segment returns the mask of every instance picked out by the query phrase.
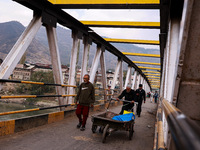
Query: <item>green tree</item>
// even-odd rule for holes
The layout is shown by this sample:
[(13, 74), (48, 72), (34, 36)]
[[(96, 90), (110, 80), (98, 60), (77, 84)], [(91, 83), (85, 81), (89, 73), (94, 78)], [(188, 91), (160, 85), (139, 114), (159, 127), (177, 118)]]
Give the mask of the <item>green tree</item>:
[[(51, 72), (47, 72), (39, 71), (38, 72), (34, 72), (31, 76), (31, 81), (41, 82), (48, 83), (54, 83), (53, 74), (52, 70)], [(55, 86), (36, 85), (32, 84), (30, 88), (30, 94), (42, 95), (42, 94), (51, 92), (55, 92)]]
[[(42, 85), (32, 84), (21, 84), (16, 87), (16, 92), (19, 94), (24, 94), (39, 95), (43, 95), (45, 93), (53, 93), (51, 92), (55, 93), (55, 86)], [(51, 70), (51, 72), (47, 72), (39, 71), (37, 72), (33, 72), (31, 76), (31, 81), (39, 82), (50, 83), (54, 83), (53, 74)]]

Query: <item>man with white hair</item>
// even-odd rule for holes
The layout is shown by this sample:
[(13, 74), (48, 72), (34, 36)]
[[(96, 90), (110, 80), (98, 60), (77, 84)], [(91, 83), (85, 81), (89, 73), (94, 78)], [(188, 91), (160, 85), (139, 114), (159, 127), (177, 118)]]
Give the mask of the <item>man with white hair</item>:
[(132, 103), (127, 102), (123, 102), (123, 105), (120, 113), (118, 114), (123, 114), (124, 110), (129, 110), (133, 108), (134, 104), (135, 95), (135, 91), (131, 89), (131, 86), (129, 85), (128, 84), (126, 88), (117, 99), (118, 100), (123, 98), (124, 96), (126, 101), (130, 101)]

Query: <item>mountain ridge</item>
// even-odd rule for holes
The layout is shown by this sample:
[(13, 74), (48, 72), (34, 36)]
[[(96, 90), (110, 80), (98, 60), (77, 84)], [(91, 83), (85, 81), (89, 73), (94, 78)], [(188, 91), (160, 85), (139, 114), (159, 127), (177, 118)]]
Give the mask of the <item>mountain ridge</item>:
[[(41, 27), (30, 45), (27, 50), (26, 55), (26, 61), (32, 63), (42, 63), (51, 64), (51, 60), (48, 45), (47, 37), (46, 32), (44, 27)], [(20, 23), (16, 21), (12, 21), (10, 22), (0, 23), (0, 58), (4, 60), (6, 56), (9, 52), (19, 37), (25, 29), (25, 27)], [(73, 42), (71, 36), (71, 30), (58, 26), (56, 31), (57, 31), (58, 46), (60, 55), (61, 63), (64, 65), (68, 65), (70, 62), (72, 43)], [(115, 47), (121, 51), (127, 52), (142, 53), (146, 53), (159, 54), (159, 50), (155, 49), (147, 49), (130, 44), (112, 43)], [(117, 57), (107, 51), (106, 50), (105, 57), (106, 65), (107, 69), (112, 69), (116, 67), (117, 59)], [(133, 56), (128, 56), (131, 60), (140, 61), (146, 61), (157, 62), (157, 63), (161, 60), (153, 58), (148, 58)], [(91, 66), (93, 58), (95, 54), (96, 50), (96, 44), (93, 43), (90, 47), (89, 62), (89, 67)], [(80, 43), (80, 48), (78, 65), (80, 66), (81, 64), (81, 60), (83, 52), (83, 48), (82, 39)], [(126, 67), (125, 63), (124, 66)]]

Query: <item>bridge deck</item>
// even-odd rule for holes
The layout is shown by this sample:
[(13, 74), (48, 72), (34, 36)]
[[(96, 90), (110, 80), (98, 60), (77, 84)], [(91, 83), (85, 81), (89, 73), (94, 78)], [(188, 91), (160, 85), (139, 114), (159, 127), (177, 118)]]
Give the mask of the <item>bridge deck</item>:
[[(76, 129), (77, 119), (75, 116), (72, 116), (59, 122), (50, 124), (33, 129), (23, 132), (3, 137), (0, 138), (0, 149), (3, 150), (19, 149), (22, 150), (56, 150), (77, 149), (88, 150), (92, 149), (93, 150), (102, 150), (119, 149), (130, 150), (128, 149), (135, 150), (152, 150), (153, 145), (154, 133), (155, 118), (156, 108), (156, 104), (149, 102), (149, 98), (145, 104), (143, 104), (142, 113), (140, 118), (136, 117), (135, 130), (132, 141), (128, 141), (127, 133), (124, 131), (118, 131), (113, 133), (107, 137), (105, 145), (101, 141), (101, 134), (97, 133), (93, 134), (91, 130), (92, 123), (91, 120), (91, 115), (103, 112), (104, 111), (95, 112), (91, 112), (87, 122), (86, 131), (81, 131), (78, 129)], [(111, 111), (115, 112), (119, 112), (122, 106), (120, 106), (110, 108)]]

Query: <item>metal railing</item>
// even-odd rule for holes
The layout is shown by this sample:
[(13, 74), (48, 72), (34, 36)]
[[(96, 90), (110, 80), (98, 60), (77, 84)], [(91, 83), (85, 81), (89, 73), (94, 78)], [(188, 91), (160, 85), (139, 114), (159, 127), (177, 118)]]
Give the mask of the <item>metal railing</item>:
[[(96, 99), (95, 104), (107, 103), (107, 99), (111, 99), (112, 97), (116, 96), (116, 93), (118, 96), (119, 90), (117, 90), (98, 88), (96, 86), (95, 91), (95, 95)], [(76, 95), (77, 94), (74, 94), (70, 95), (0, 95), (0, 99), (8, 99), (29, 98), (34, 98), (51, 97), (75, 97)], [(0, 79), (0, 83), (8, 83), (6, 82), (15, 83), (19, 83), (43, 85), (54, 86), (71, 87), (77, 88), (76, 87), (78, 86), (72, 85), (65, 85), (61, 84), (47, 83), (42, 82), (28, 81), (11, 80), (7, 79)], [(52, 109), (61, 107), (74, 106), (75, 104), (76, 103), (71, 103), (73, 104), (61, 105), (49, 107), (36, 108), (32, 109), (21, 110), (5, 112), (0, 112), (0, 116), (13, 114), (29, 112), (43, 110), (48, 109)]]
[(164, 98), (162, 101), (162, 105), (165, 115), (167, 122), (169, 126), (169, 129), (171, 133), (173, 141), (174, 141), (175, 145), (178, 150), (199, 150), (200, 148), (200, 127), (194, 122), (186, 116), (177, 108), (166, 100)]

